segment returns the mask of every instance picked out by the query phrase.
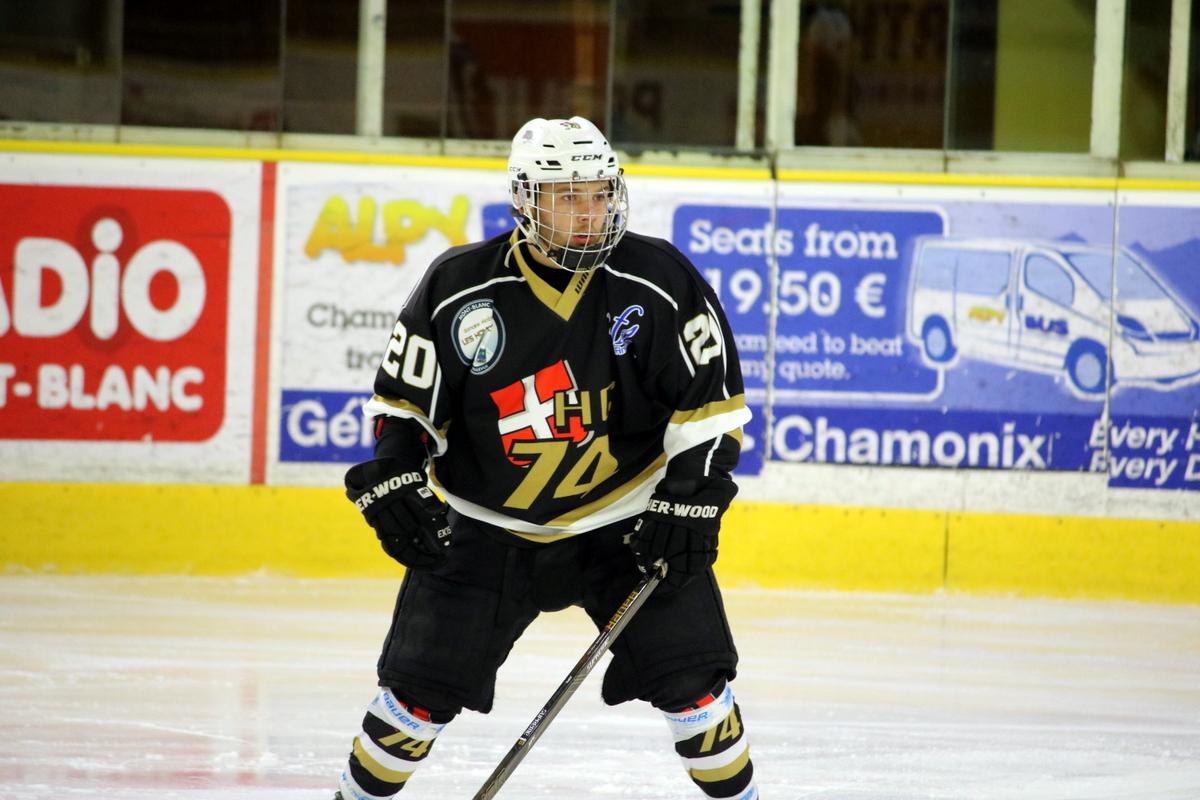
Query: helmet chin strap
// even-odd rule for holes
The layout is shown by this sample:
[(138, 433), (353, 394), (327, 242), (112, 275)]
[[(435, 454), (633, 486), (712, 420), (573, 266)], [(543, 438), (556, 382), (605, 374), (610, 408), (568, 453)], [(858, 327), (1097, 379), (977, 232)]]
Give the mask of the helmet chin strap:
[(540, 253), (548, 260), (550, 261), (553, 268), (562, 269), (569, 271), (576, 271), (567, 269), (548, 253), (544, 247), (530, 239), (525, 233), (518, 228), (519, 234), (515, 241), (510, 245), (505, 255), (504, 262), (505, 268), (509, 267), (509, 261), (513, 252), (522, 244), (526, 244), (531, 249), (531, 254), (535, 252)]
[(600, 266), (604, 249), (590, 250), (555, 248), (549, 251), (543, 250), (547, 257), (562, 269), (572, 272), (586, 272), (591, 271)]
[[(603, 247), (592, 250), (574, 249), (548, 246), (543, 236), (537, 232), (537, 224), (532, 224), (528, 217), (515, 209), (510, 209), (518, 224), (519, 236), (507, 253), (504, 260), (506, 267), (512, 251), (523, 242), (543, 255), (557, 268), (570, 272), (587, 272), (596, 269), (601, 263), (606, 253)], [(523, 221), (529, 222), (534, 232), (533, 238), (526, 235), (524, 227), (519, 223)]]
[(538, 248), (557, 268), (570, 272), (589, 272), (600, 266), (603, 258), (607, 253), (603, 247), (588, 250), (573, 248), (549, 247), (542, 243), (544, 239), (539, 234), (537, 243), (530, 242), (530, 246)]

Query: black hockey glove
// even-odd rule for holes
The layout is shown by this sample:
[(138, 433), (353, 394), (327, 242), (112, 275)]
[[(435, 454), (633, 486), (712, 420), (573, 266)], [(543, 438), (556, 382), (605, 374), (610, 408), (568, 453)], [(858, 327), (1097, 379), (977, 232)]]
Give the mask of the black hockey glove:
[(738, 490), (733, 481), (717, 478), (695, 479), (665, 479), (660, 482), (646, 509), (638, 519), (629, 540), (640, 568), (645, 572), (660, 558), (667, 562), (667, 573), (663, 580), (664, 588), (678, 589), (706, 570), (716, 561), (720, 519)]
[(404, 470), (398, 459), (382, 458), (356, 465), (345, 474), (346, 495), (360, 509), (380, 540), (383, 550), (394, 559), (409, 568), (426, 569), (436, 566), (446, 559), (445, 549), (451, 545), (451, 530), (447, 518), (448, 507), (426, 485), (426, 474), (421, 470)]

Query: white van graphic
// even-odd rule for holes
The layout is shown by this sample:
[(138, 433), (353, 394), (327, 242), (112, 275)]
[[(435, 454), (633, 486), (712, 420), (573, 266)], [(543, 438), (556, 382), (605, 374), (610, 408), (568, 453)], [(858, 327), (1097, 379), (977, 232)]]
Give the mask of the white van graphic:
[(1024, 369), (1066, 375), (1073, 390), (1087, 398), (1102, 394), (1110, 357), (1113, 385), (1136, 385), (1165, 390), (1200, 379), (1200, 320), (1157, 275), (1152, 266), (1122, 247), (1114, 264), (1112, 249), (1088, 244), (999, 239), (960, 239), (926, 236), (915, 242), (910, 290), (907, 334), (933, 366), (945, 366), (961, 355)]

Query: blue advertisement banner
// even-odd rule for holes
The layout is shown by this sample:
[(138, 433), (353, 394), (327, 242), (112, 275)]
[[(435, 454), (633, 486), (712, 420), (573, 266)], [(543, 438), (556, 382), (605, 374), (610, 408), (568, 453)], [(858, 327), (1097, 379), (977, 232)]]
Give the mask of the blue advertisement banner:
[(510, 203), (504, 203), (493, 203), (485, 205), (481, 211), (483, 234), (485, 240), (497, 235), (511, 230), (516, 226), (512, 213), (512, 207)]
[[(1089, 446), (1093, 461), (1090, 469), (1109, 472), (1109, 486), (1128, 488), (1184, 489), (1200, 491), (1200, 410), (1193, 410), (1191, 418), (1114, 415), (1106, 428), (1103, 420), (1096, 420), (1092, 425)], [(1105, 462), (1104, 448), (1106, 437), (1108, 442), (1107, 466)]]
[(371, 398), (369, 393), (356, 392), (283, 389), (281, 394), (280, 437), (280, 462), (336, 463), (359, 463), (373, 458), (374, 438), (371, 426), (362, 413), (362, 405)]
[[(1114, 248), (1113, 204), (946, 202), (938, 206), (882, 207), (846, 203), (840, 207), (780, 207), (773, 228), (768, 208), (682, 205), (674, 212), (673, 237), (718, 290), (736, 335), (748, 387), (771, 389), (774, 428), (763, 449), (768, 460), (1107, 472), (1114, 487), (1200, 490), (1200, 208), (1121, 206), (1118, 246)], [(771, 295), (766, 244), (776, 247), (779, 273)], [(767, 373), (768, 350), (774, 361), (774, 374)]]
[(969, 411), (942, 412), (938, 410), (816, 407), (777, 405), (772, 436), (772, 453), (780, 460), (800, 462), (1011, 469), (1087, 469), (1089, 457), (1087, 421), (1063, 415)]
[(1109, 485), (1114, 487), (1200, 490), (1200, 208), (1180, 206), (1137, 205), (1125, 201), (1118, 207), (1118, 248), (1110, 273), (1115, 323), (1112, 352), (1112, 386), (1109, 395), (1110, 423), (1093, 429), (1092, 445), (1099, 450), (1107, 437)]
[(769, 212), (767, 208), (684, 205), (676, 209), (672, 225), (672, 241), (697, 267), (717, 293), (735, 336), (747, 391), (765, 390), (768, 384), (767, 359), (771, 298), (767, 259), (768, 239), (774, 237), (776, 249), (792, 249), (791, 231), (783, 231), (777, 237), (770, 225)]
[[(733, 327), (753, 412), (738, 473), (758, 474), (764, 460), (1104, 472), (1113, 487), (1200, 490), (1200, 208), (1132, 205), (1101, 196), (1077, 203), (968, 201), (788, 203), (785, 196), (774, 215), (763, 205), (680, 204), (671, 218), (671, 238), (715, 288)], [(483, 208), (485, 236), (512, 228), (506, 203)], [(767, 256), (778, 259), (773, 277)]]
[(766, 405), (762, 399), (763, 393), (747, 392), (747, 404), (752, 414), (752, 418), (743, 428), (743, 449), (734, 473), (740, 475), (757, 475), (762, 472), (765, 449), (763, 445), (766, 432)]
[[(918, 237), (944, 233), (945, 221), (937, 210), (808, 208), (779, 208), (774, 229), (766, 208), (683, 205), (675, 211), (673, 241), (693, 260), (717, 290), (735, 331), (748, 389), (765, 387), (769, 314), (774, 300), (778, 311), (774, 342), (774, 389), (829, 393), (839, 396), (928, 396), (938, 388), (939, 371), (905, 357), (904, 327), (907, 277), (904, 270)], [(774, 245), (779, 263), (778, 283), (772, 297), (767, 264), (767, 243)]]

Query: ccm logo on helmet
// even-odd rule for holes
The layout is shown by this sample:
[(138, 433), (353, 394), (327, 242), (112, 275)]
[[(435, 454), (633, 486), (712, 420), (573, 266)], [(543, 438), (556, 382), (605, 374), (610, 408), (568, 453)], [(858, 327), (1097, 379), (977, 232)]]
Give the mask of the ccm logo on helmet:
[(570, 160), (573, 161), (584, 161), (601, 160), (604, 156), (601, 154), (581, 154), (572, 156)]
[(679, 503), (673, 503), (663, 500), (651, 500), (648, 505), (647, 511), (669, 514), (677, 517), (696, 518), (716, 518), (720, 512), (720, 508), (716, 505), (698, 505)]

